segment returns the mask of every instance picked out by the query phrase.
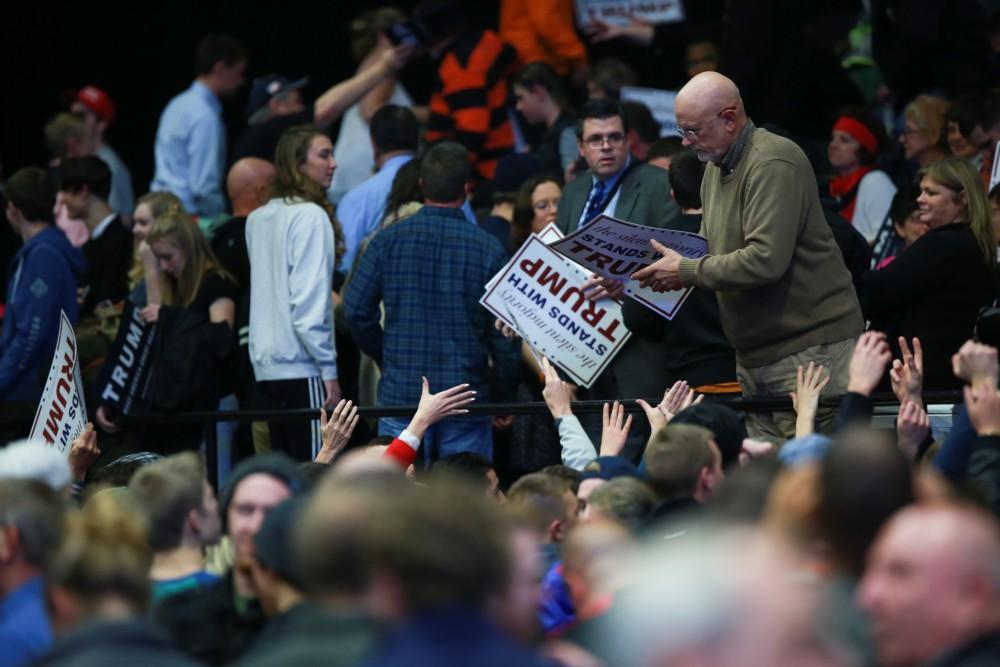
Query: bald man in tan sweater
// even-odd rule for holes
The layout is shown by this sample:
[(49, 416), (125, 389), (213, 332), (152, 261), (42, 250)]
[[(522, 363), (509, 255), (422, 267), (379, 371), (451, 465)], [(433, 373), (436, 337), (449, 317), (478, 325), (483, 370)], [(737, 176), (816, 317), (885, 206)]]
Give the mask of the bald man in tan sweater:
[[(814, 172), (802, 150), (794, 142), (756, 127), (747, 116), (738, 89), (731, 80), (713, 71), (697, 75), (678, 94), (675, 107), (678, 127), (685, 146), (691, 148), (707, 166), (701, 190), (704, 212), (701, 233), (708, 238), (709, 255), (689, 260), (666, 248), (656, 247), (662, 258), (632, 277), (662, 292), (692, 285), (717, 291), (723, 327), (736, 352), (738, 378), (744, 395), (786, 395), (796, 389), (796, 368), (811, 361), (824, 365), (833, 376), (824, 394), (840, 394), (846, 390), (850, 357), (864, 323), (851, 279), (822, 211)], [(793, 437), (795, 416), (790, 412), (762, 413), (750, 413), (747, 422), (749, 434)], [(820, 411), (820, 425), (832, 422), (832, 411)]]

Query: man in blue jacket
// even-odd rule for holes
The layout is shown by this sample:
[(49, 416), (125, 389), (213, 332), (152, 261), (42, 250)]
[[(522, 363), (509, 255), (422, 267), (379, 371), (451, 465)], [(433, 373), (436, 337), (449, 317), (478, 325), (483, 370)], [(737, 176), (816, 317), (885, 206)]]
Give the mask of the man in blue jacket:
[(24, 244), (11, 261), (0, 342), (0, 443), (26, 436), (41, 394), (57, 341), (61, 310), (65, 312), (75, 326), (78, 314), (77, 293), (78, 278), (85, 268), (81, 252), (72, 247), (63, 232), (54, 226), (55, 187), (44, 170), (37, 168), (25, 168), (15, 173), (6, 183), (6, 217)]

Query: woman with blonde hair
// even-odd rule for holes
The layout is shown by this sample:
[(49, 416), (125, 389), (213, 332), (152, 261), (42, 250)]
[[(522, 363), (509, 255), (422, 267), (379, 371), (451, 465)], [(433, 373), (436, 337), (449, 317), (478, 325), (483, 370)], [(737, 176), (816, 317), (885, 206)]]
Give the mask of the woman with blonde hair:
[(172, 193), (164, 191), (147, 193), (138, 199), (133, 215), (133, 226), (132, 231), (135, 243), (132, 267), (129, 273), (130, 300), (141, 308), (150, 302), (159, 302), (159, 293), (158, 289), (159, 275), (156, 258), (146, 240), (149, 230), (157, 219), (169, 213), (187, 214), (180, 199)]
[(885, 332), (899, 359), (898, 339), (904, 338), (909, 345), (912, 338), (919, 338), (923, 352), (925, 390), (957, 389), (961, 382), (952, 374), (951, 357), (973, 333), (979, 309), (991, 303), (995, 297), (996, 243), (989, 205), (977, 172), (965, 161), (949, 159), (926, 166), (920, 172), (920, 193), (917, 200), (920, 219), (929, 230), (883, 270), (865, 273), (862, 283), (862, 304), (872, 329)]
[(188, 309), (214, 323), (224, 323), (233, 329), (238, 289), (234, 280), (220, 265), (204, 236), (190, 217), (183, 213), (170, 212), (157, 219), (149, 229), (146, 240), (158, 262), (159, 272), (158, 282), (161, 299), (146, 306), (141, 313), (146, 322), (157, 322), (161, 305), (169, 305)]
[(946, 100), (928, 95), (919, 95), (905, 107), (903, 115), (904, 119), (904, 127), (900, 136), (900, 142), (903, 146), (906, 159), (915, 161), (922, 168), (947, 158), (951, 152), (947, 142), (946, 115), (950, 105)]
[[(222, 268), (195, 222), (186, 213), (169, 211), (154, 221), (145, 238), (157, 262), (158, 276), (148, 284), (156, 288), (149, 295), (157, 297), (140, 310), (141, 319), (148, 324), (158, 323), (153, 352), (152, 374), (156, 379), (148, 397), (153, 412), (217, 409), (221, 397), (234, 391), (233, 363), (236, 339), (234, 332), (235, 312), (239, 291), (234, 279)], [(165, 454), (199, 447), (202, 427), (198, 424), (177, 423), (146, 429), (143, 437), (145, 449)], [(117, 430), (112, 416), (103, 404), (97, 411), (97, 420), (104, 430)], [(169, 317), (164, 319), (164, 310), (169, 309)]]
[[(283, 132), (274, 155), (276, 172), (270, 191), (270, 201), (247, 216), (246, 237), (251, 270), (250, 291), (249, 350), (263, 408), (330, 408), (340, 400), (337, 355), (334, 341), (333, 300), (333, 279), (339, 252), (333, 210), (325, 194), (337, 166), (330, 137), (314, 126), (298, 126)], [(311, 422), (272, 421), (269, 425), (272, 448), (302, 461), (312, 460), (322, 445), (318, 419)]]

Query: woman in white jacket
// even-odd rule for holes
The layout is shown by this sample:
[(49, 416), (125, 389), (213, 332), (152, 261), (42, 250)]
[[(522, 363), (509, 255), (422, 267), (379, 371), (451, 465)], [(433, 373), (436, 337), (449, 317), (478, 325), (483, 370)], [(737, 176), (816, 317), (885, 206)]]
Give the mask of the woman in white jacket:
[[(250, 292), (249, 352), (264, 409), (330, 408), (340, 400), (334, 337), (332, 281), (338, 255), (333, 210), (325, 194), (337, 167), (330, 138), (316, 127), (302, 126), (288, 129), (279, 140), (275, 157), (276, 176), (271, 188), (271, 200), (248, 216), (246, 234), (251, 269)], [(319, 421), (269, 421), (271, 449), (283, 451), (300, 461), (312, 460), (322, 445)]]

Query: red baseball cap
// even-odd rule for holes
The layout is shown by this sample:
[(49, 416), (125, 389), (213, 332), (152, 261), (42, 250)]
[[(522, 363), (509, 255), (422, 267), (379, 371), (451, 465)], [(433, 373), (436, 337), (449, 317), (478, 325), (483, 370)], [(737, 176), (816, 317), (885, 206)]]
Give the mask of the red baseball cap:
[(104, 91), (94, 86), (85, 86), (76, 93), (75, 101), (79, 102), (96, 114), (104, 121), (110, 125), (115, 117), (115, 107), (109, 95)]

